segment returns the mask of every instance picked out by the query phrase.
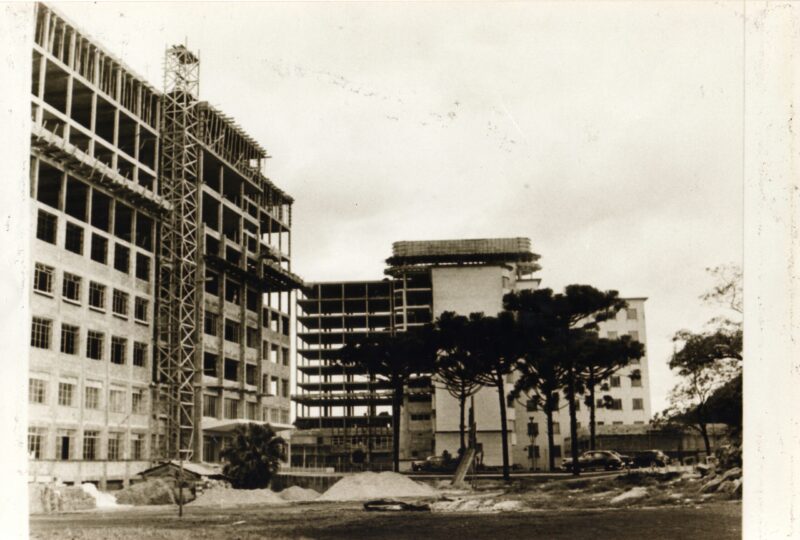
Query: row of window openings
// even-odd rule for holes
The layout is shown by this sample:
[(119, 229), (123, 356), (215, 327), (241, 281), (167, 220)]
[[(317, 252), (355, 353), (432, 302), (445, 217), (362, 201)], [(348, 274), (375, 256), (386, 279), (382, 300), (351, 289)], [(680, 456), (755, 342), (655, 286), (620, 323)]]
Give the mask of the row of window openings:
[[(36, 236), (40, 240), (56, 245), (57, 241), (58, 218), (53, 214), (40, 210), (38, 214)], [(84, 252), (84, 228), (73, 223), (67, 221), (66, 225), (64, 249), (82, 256)], [(106, 237), (92, 232), (91, 240), (90, 255), (91, 260), (104, 264), (108, 264), (109, 241)], [(114, 243), (113, 268), (125, 274), (130, 274), (131, 268), (131, 248), (118, 243)], [(134, 273), (137, 278), (146, 281), (150, 281), (151, 267), (151, 257), (141, 253), (135, 253), (135, 264)]]
[[(76, 459), (75, 431), (71, 430), (59, 430), (55, 440), (55, 459), (64, 461)], [(84, 430), (82, 440), (82, 450), (80, 454), (83, 460), (100, 460), (101, 436), (100, 431), (94, 430)], [(31, 459), (43, 459), (45, 451), (45, 432), (32, 426), (28, 432), (28, 454)], [(124, 445), (124, 434), (111, 432), (108, 436), (106, 442), (106, 460), (119, 460), (126, 459)], [(146, 460), (145, 449), (145, 435), (141, 433), (131, 433), (130, 440), (129, 453), (127, 459), (136, 460)]]
[[(614, 399), (607, 403), (602, 399), (597, 399), (596, 404), (597, 408), (607, 408), (611, 410), (623, 410), (623, 400), (618, 398)], [(643, 398), (632, 398), (632, 410), (644, 410), (644, 402)], [(527, 412), (536, 412), (539, 408), (538, 403), (534, 400), (527, 400), (526, 407)], [(576, 411), (580, 409), (580, 401), (576, 401), (575, 406)]]
[[(262, 392), (275, 396), (280, 396), (286, 398), (290, 397), (290, 383), (288, 379), (282, 379), (275, 377), (270, 377), (269, 373), (262, 375)], [(225, 358), (223, 366), (223, 379), (237, 383), (240, 379), (240, 375), (239, 370), (240, 362), (229, 358)], [(204, 367), (203, 371), (204, 375), (217, 378), (219, 376), (217, 364), (218, 362), (218, 356), (214, 354), (206, 352), (204, 355)], [(244, 375), (246, 384), (255, 386), (257, 374), (256, 365), (245, 362), (245, 370)]]
[[(31, 339), (31, 347), (50, 350), (52, 341), (53, 320), (38, 317), (34, 317), (32, 322)], [(60, 352), (72, 355), (79, 355), (80, 327), (62, 323), (61, 330)], [(105, 333), (98, 331), (88, 330), (86, 340), (86, 358), (102, 361), (104, 356)], [(110, 362), (119, 365), (123, 365), (127, 363), (128, 341), (127, 337), (111, 336), (111, 351)], [(147, 363), (148, 344), (140, 342), (133, 342), (133, 349), (132, 364), (136, 367), (145, 367)]]
[[(349, 437), (339, 436), (331, 436), (331, 446), (344, 446), (346, 442), (349, 442), (350, 446), (355, 447), (363, 446), (365, 447), (370, 444), (369, 438), (365, 436), (353, 436)], [(372, 441), (371, 442), (373, 450), (374, 449), (388, 448), (391, 447), (392, 436), (385, 436), (378, 435), (371, 437)]]
[[(55, 268), (37, 262), (35, 266), (33, 287), (35, 291), (50, 295), (54, 294), (55, 284)], [(64, 271), (62, 282), (62, 298), (73, 303), (81, 304), (82, 285), (83, 281), (81, 277)], [(88, 301), (90, 307), (103, 312), (106, 310), (107, 286), (90, 280), (89, 286)], [(128, 319), (129, 314), (130, 294), (117, 289), (113, 289), (112, 296), (112, 314)], [(138, 322), (148, 323), (149, 318), (149, 300), (141, 297), (134, 297), (134, 319)]]
[[(263, 407), (259, 413), (258, 403), (254, 402), (244, 402), (245, 406), (244, 411), (244, 419), (263, 421), (271, 421), (289, 424), (289, 411), (282, 409), (271, 409), (268, 407)], [(207, 417), (217, 418), (219, 415), (219, 408), (220, 400), (219, 396), (209, 395), (207, 394), (203, 396), (203, 415)], [(241, 401), (235, 398), (223, 398), (223, 418), (228, 419), (238, 419)]]
[[(224, 323), (223, 335), (225, 340), (230, 342), (240, 344), (242, 339), (241, 323), (225, 318)], [(219, 315), (215, 313), (206, 311), (204, 321), (204, 333), (208, 335), (215, 336), (219, 336)], [(248, 326), (245, 330), (245, 338), (246, 346), (250, 348), (258, 348), (260, 339), (258, 329), (253, 327)], [(262, 353), (265, 358), (269, 357), (272, 362), (278, 363), (278, 346), (269, 347), (268, 342), (262, 340)], [(289, 366), (289, 354), (287, 348), (283, 348), (283, 365)]]
[(83, 182), (66, 174), (62, 171), (39, 160), (32, 163), (32, 169), (38, 167), (38, 178), (36, 200), (52, 208), (63, 212), (67, 215), (147, 251), (153, 252), (153, 238), (155, 222), (151, 217), (105, 194)]
[[(122, 413), (129, 412), (137, 414), (142, 414), (146, 412), (146, 398), (144, 389), (135, 389), (131, 392), (130, 409), (127, 410), (126, 391), (121, 389), (110, 389), (108, 395), (108, 411)], [(29, 403), (48, 405), (48, 381), (43, 379), (29, 378)], [(77, 383), (59, 381), (58, 385), (57, 402), (58, 406), (76, 407), (77, 389)], [(83, 407), (89, 410), (101, 410), (101, 388), (96, 386), (84, 386)]]
[[(289, 318), (284, 316), (271, 315), (269, 310), (263, 309), (263, 327), (268, 327), (275, 332), (279, 332), (289, 336)], [(241, 306), (242, 290), (241, 285), (227, 276), (224, 280), (224, 297), (225, 301)], [(245, 308), (256, 314), (263, 304), (263, 294), (246, 286), (245, 291)], [(215, 296), (220, 296), (220, 276), (212, 272), (207, 272), (204, 287), (206, 293)], [(288, 305), (288, 299), (274, 298), (272, 293), (269, 297), (269, 305)]]

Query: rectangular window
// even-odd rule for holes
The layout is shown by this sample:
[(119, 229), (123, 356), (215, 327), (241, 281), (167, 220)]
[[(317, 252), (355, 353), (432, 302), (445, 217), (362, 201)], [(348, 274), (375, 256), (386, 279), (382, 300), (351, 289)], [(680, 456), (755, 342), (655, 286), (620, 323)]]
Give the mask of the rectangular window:
[(112, 432), (108, 434), (107, 449), (107, 460), (114, 461), (122, 459), (122, 438), (123, 434), (116, 432)]
[(634, 387), (642, 387), (642, 380), (640, 372), (636, 371), (630, 376), (631, 382), (631, 386)]
[(533, 412), (537, 411), (538, 405), (536, 400), (532, 399), (528, 399), (526, 402), (526, 411), (529, 412)]
[(132, 359), (134, 367), (145, 367), (147, 364), (146, 360), (147, 358), (148, 345), (146, 343), (138, 342), (134, 342), (133, 347), (133, 359)]
[(131, 396), (131, 412), (137, 414), (144, 413), (144, 389), (133, 389)]
[(287, 348), (282, 348), (282, 361), (283, 365), (288, 367), (290, 364), (289, 349)]
[(43, 435), (39, 428), (29, 427), (28, 430), (28, 452), (29, 458), (37, 459), (41, 459), (43, 447)]
[(637, 342), (639, 341), (639, 336), (638, 331), (630, 331), (629, 335), (630, 335), (631, 340)]
[(99, 431), (89, 430), (91, 431), (84, 431), (83, 442), (83, 459), (91, 461), (97, 459), (99, 443)]
[(529, 437), (534, 437), (538, 436), (539, 432), (539, 427), (538, 423), (534, 422), (528, 422), (527, 427), (528, 432), (527, 433)]
[(29, 378), (29, 402), (37, 404), (46, 404), (46, 387), (47, 383), (45, 380), (33, 378)]
[(289, 398), (290, 394), (290, 381), (286, 379), (282, 379), (281, 384), (281, 393), (282, 397), (287, 398)]
[(562, 452), (561, 445), (554, 445), (553, 450), (553, 454), (554, 458), (561, 458), (562, 454)]
[(95, 282), (90, 282), (89, 289), (89, 306), (105, 312), (105, 296), (106, 286)]
[(118, 389), (111, 389), (109, 392), (109, 408), (110, 412), (114, 412), (121, 413), (125, 411), (124, 403), (125, 391)]
[(258, 348), (259, 338), (257, 329), (249, 326), (246, 329), (246, 341), (247, 347), (252, 348)]
[(218, 398), (217, 396), (205, 394), (203, 397), (203, 415), (208, 417), (212, 417), (216, 418), (218, 415)]
[(82, 278), (73, 274), (65, 272), (63, 275), (62, 292), (62, 297), (66, 300), (78, 303), (80, 303), (81, 285)]
[(203, 372), (204, 376), (217, 377), (217, 366), (218, 356), (212, 353), (204, 352), (204, 357)]
[(59, 382), (58, 399), (58, 405), (70, 407), (74, 406), (74, 398), (75, 384), (66, 382)]
[(610, 379), (610, 386), (613, 388), (617, 388), (621, 387), (621, 380), (620, 376), (611, 376)]
[(225, 358), (224, 363), (224, 379), (232, 381), (238, 381), (238, 368), (239, 362), (235, 360), (229, 358)]
[(630, 320), (637, 320), (638, 314), (637, 315), (637, 310), (634, 308), (628, 308), (627, 311), (627, 319)]
[(241, 327), (239, 323), (225, 318), (224, 340), (236, 343), (240, 343), (241, 337)]
[(90, 255), (92, 260), (103, 264), (107, 264), (108, 256), (108, 240), (103, 236), (93, 233), (91, 243), (91, 251)]
[(54, 278), (55, 268), (36, 262), (34, 276), (34, 290), (38, 292), (49, 294), (53, 294)]
[(553, 422), (553, 434), (556, 435), (560, 434), (560, 426), (559, 422)]
[(67, 354), (74, 355), (78, 354), (79, 327), (62, 323), (61, 328), (61, 345), (60, 349), (62, 353)]
[(126, 318), (128, 317), (128, 308), (129, 294), (116, 289), (114, 288), (112, 298), (112, 312), (116, 315)]
[(85, 387), (84, 402), (84, 408), (87, 409), (95, 410), (100, 408), (100, 390), (98, 387), (89, 386)]
[(614, 410), (622, 410), (623, 408), (621, 399), (614, 399), (612, 400), (611, 409)]
[(39, 239), (52, 244), (56, 244), (57, 218), (55, 215), (39, 210), (37, 222), (37, 230), (36, 237)]
[(256, 366), (252, 364), (245, 364), (245, 380), (246, 384), (252, 385), (256, 385)]
[(633, 408), (633, 410), (642, 410), (644, 409), (643, 404), (643, 399), (641, 398), (633, 398), (633, 404), (632, 402)]
[(245, 411), (247, 419), (256, 420), (258, 413), (257, 403), (251, 402), (247, 402)]
[(65, 249), (74, 253), (81, 255), (83, 255), (83, 245), (84, 231), (83, 227), (67, 222), (66, 226)]
[(151, 258), (143, 254), (137, 253), (136, 256), (136, 263), (135, 274), (137, 278), (146, 281), (150, 281), (150, 272)]
[(59, 430), (56, 439), (56, 458), (63, 461), (68, 460), (72, 458), (72, 453), (74, 434), (74, 430)]
[(217, 327), (218, 323), (218, 318), (217, 314), (208, 311), (205, 313), (204, 324), (204, 332), (209, 335), (216, 336), (218, 335)]
[(136, 321), (141, 322), (147, 323), (148, 319), (149, 302), (147, 299), (139, 297), (135, 297), (135, 302), (134, 317)]
[(144, 459), (144, 435), (140, 433), (131, 433), (131, 459), (136, 460), (140, 460)]
[(120, 244), (115, 244), (114, 257), (114, 268), (119, 271), (128, 274), (130, 271), (130, 249)]
[(128, 339), (116, 336), (112, 336), (111, 343), (111, 362), (120, 365), (124, 365), (126, 361), (127, 340)]
[(229, 398), (224, 398), (224, 409), (225, 407), (224, 415), (226, 419), (235, 419), (239, 416), (238, 412), (239, 404), (238, 400)]
[(52, 321), (50, 320), (38, 317), (33, 317), (32, 321), (31, 342), (31, 346), (34, 347), (44, 349), (49, 349), (50, 345), (52, 329)]
[(103, 360), (104, 336), (103, 332), (93, 331), (89, 330), (87, 334), (87, 350), (86, 354), (88, 358), (98, 360)]

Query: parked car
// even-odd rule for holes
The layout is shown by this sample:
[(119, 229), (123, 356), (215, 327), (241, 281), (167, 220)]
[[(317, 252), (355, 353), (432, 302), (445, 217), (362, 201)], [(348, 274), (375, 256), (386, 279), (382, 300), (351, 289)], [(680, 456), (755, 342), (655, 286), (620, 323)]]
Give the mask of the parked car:
[(458, 465), (458, 461), (447, 456), (430, 456), (423, 461), (416, 461), (412, 462), (412, 470), (422, 472), (443, 472), (445, 473), (454, 472)]
[[(578, 459), (579, 468), (582, 470), (598, 469), (609, 470), (618, 470), (625, 467), (625, 461), (620, 455), (613, 451), (603, 450), (596, 450), (592, 451), (587, 451), (581, 454)], [(562, 460), (562, 469), (570, 472), (573, 468), (573, 463), (571, 458), (566, 458)]]
[(668, 465), (671, 459), (661, 450), (649, 450), (642, 452), (638, 452), (633, 458), (632, 466), (637, 467), (664, 467)]

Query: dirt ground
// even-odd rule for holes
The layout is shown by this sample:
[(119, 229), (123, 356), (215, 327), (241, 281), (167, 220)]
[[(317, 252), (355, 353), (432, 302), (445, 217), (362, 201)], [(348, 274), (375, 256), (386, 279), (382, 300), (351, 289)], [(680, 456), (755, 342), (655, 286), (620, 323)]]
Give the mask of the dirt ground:
[(739, 501), (715, 501), (700, 505), (625, 508), (621, 509), (541, 510), (489, 514), (437, 513), (365, 512), (359, 503), (304, 503), (285, 506), (244, 506), (230, 509), (186, 508), (183, 518), (178, 518), (175, 507), (145, 507), (122, 510), (34, 516), (30, 519), (31, 539), (157, 539), (176, 540), (282, 538), (345, 539), (417, 539), (446, 540), (476, 538), (526, 539), (534, 537), (553, 540), (610, 538), (622, 540), (703, 538), (708, 539), (738, 539), (741, 535), (741, 505)]

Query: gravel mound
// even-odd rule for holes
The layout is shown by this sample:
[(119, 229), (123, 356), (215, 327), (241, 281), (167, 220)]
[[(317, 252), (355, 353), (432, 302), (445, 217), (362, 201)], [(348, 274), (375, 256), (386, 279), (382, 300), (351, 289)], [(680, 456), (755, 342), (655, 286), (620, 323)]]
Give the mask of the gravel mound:
[(278, 494), (284, 501), (310, 501), (319, 498), (320, 494), (316, 490), (303, 488), (299, 486), (292, 486), (285, 489)]
[(435, 489), (427, 485), (416, 482), (398, 473), (390, 472), (364, 472), (349, 476), (346, 476), (333, 485), (316, 500), (323, 501), (349, 501), (388, 498), (434, 497), (438, 495)]
[[(173, 486), (169, 483), (160, 478), (156, 478), (134, 484), (117, 492), (116, 497), (118, 503), (136, 505), (154, 505), (175, 504), (176, 500)], [(184, 496), (185, 498), (190, 490), (184, 490)]]
[(215, 487), (204, 492), (188, 505), (199, 507), (215, 507), (220, 508), (238, 505), (255, 504), (284, 504), (287, 502), (277, 494), (269, 489), (260, 489), (254, 490), (236, 489), (220, 487)]

